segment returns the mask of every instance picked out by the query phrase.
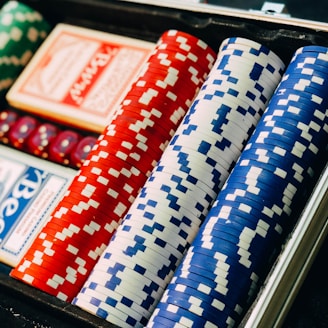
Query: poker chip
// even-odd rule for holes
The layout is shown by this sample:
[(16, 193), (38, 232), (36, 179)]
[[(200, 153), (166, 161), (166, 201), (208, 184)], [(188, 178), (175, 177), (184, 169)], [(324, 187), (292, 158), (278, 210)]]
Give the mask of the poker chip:
[[(25, 281), (23, 260), (12, 272), (11, 276), (40, 287), (46, 284), (46, 292), (71, 302), (81, 289), (91, 271), (90, 267), (94, 266), (126, 214), (162, 154), (209, 72), (215, 59), (215, 52), (199, 39), (183, 32), (173, 30), (163, 33), (153, 51), (126, 93), (120, 104), (115, 108), (110, 121), (82, 162), (77, 158), (79, 145), (82, 139), (72, 135), (72, 131), (63, 131), (49, 146), (49, 159), (62, 163), (73, 160), (80, 168), (64, 196), (52, 213), (47, 223), (32, 245), (33, 253), (27, 252), (24, 258), (30, 261), (28, 277)], [(38, 274), (39, 263), (35, 261), (33, 254), (40, 246), (40, 251), (45, 250), (40, 242), (45, 235), (54, 254), (44, 258), (48, 267), (54, 266), (48, 273)], [(114, 298), (117, 302), (118, 315), (112, 314), (115, 319), (123, 318), (122, 309), (127, 312), (129, 308), (135, 312), (128, 315), (132, 318), (138, 313), (143, 317), (139, 310), (144, 306), (149, 317), (148, 309), (151, 305), (133, 303), (128, 306), (122, 303), (122, 298)], [(87, 311), (92, 312), (97, 304), (96, 312), (107, 319), (112, 317), (103, 314), (109, 309), (102, 303), (95, 303), (85, 297), (74, 301), (78, 305), (86, 305), (88, 299), (91, 303)], [(53, 272), (64, 280), (61, 284), (48, 286), (47, 281), (53, 280)], [(149, 281), (161, 282), (160, 278), (154, 279), (156, 274), (148, 270), (145, 275)], [(83, 270), (74, 260), (77, 256), (89, 264)], [(124, 264), (129, 266), (129, 270), (133, 271), (136, 267), (133, 263), (128, 261)], [(74, 254), (69, 251), (67, 244), (79, 250)], [(111, 253), (116, 262), (120, 248)], [(140, 267), (152, 264), (148, 261), (138, 263)], [(150, 250), (147, 254), (156, 257), (156, 250)], [(71, 275), (67, 277), (67, 268), (70, 268)], [(141, 229), (139, 238), (146, 232)], [(142, 246), (141, 239), (138, 239), (138, 245)], [(168, 246), (169, 250), (173, 251), (173, 246)], [(121, 290), (129, 289), (122, 285)], [(56, 266), (60, 258), (61, 265)], [(92, 299), (97, 298), (93, 293)], [(55, 246), (57, 242), (61, 247)]]
[(0, 8), (0, 27), (2, 38), (0, 54), (0, 68), (1, 72), (0, 87), (0, 96), (2, 100), (6, 93), (19, 75), (48, 34), (51, 28), (48, 22), (43, 18), (41, 14), (25, 4), (15, 1), (8, 1)]
[[(326, 101), (323, 96), (327, 91), (325, 80), (327, 69), (323, 63), (328, 61), (326, 48), (310, 46), (299, 49), (295, 53), (256, 127), (231, 172), (217, 196), (204, 221), (181, 262), (149, 321), (148, 326), (153, 327), (166, 316), (177, 322), (184, 320), (204, 320), (200, 323), (202, 327), (208, 321), (217, 326), (224, 327), (238, 325), (254, 298), (274, 260), (281, 249), (284, 238), (291, 230), (301, 210), (300, 205), (305, 203), (327, 159), (327, 122)], [(230, 44), (234, 45), (229, 51), (240, 57), (246, 50), (248, 59), (255, 54), (261, 53), (261, 60), (266, 57), (267, 51), (253, 45), (243, 45), (240, 50), (236, 49), (237, 38), (222, 44), (222, 49), (226, 50)], [(197, 288), (202, 284), (207, 286), (206, 293), (200, 294)], [(212, 302), (221, 301), (221, 308), (215, 309)], [(302, 67), (304, 62), (311, 63), (311, 70), (306, 66)], [(320, 62), (317, 68), (315, 59), (320, 57)]]
[[(117, 278), (118, 272), (112, 270), (105, 277), (113, 282), (108, 287), (108, 295), (116, 292), (118, 298), (122, 290), (129, 290), (129, 295), (136, 295), (130, 301), (144, 309), (143, 315), (137, 314), (133, 317), (139, 324), (145, 317), (149, 319), (155, 306), (162, 295), (160, 291), (165, 290), (185, 254), (195, 238), (213, 203), (252, 133), (279, 81), (277, 77), (283, 69), (282, 63), (268, 54), (259, 60), (264, 67), (273, 67), (273, 71), (267, 70), (262, 75), (258, 69), (255, 55), (252, 64), (249, 58), (245, 59), (248, 65), (243, 66), (242, 56), (233, 60), (233, 66), (226, 62), (226, 56), (219, 53), (212, 68), (177, 129), (116, 231), (106, 249), (98, 261), (80, 293), (75, 297), (73, 304), (79, 305), (79, 296), (87, 292), (91, 285), (100, 283), (101, 272), (107, 272), (106, 267), (112, 268), (118, 266), (132, 270), (129, 279)], [(141, 273), (160, 287), (159, 292), (151, 294), (152, 301), (141, 305), (138, 296), (143, 294), (144, 284), (131, 284)], [(189, 304), (196, 312), (190, 312), (191, 316), (196, 318), (195, 323), (213, 322), (211, 311), (189, 303), (189, 300), (182, 300), (184, 304), (183, 312), (187, 313)], [(160, 56), (163, 65), (169, 65), (172, 53), (163, 56), (163, 48), (167, 49), (162, 42)], [(156, 103), (157, 92), (152, 88), (144, 99)], [(175, 320), (176, 316), (166, 317), (166, 313), (160, 318), (167, 318), (168, 322), (160, 321), (164, 325)], [(203, 312), (211, 316), (211, 321), (196, 316)], [(174, 68), (168, 84), (174, 81), (175, 72)], [(114, 316), (119, 317), (114, 307), (111, 312)], [(186, 50), (179, 59), (188, 56)], [(134, 271), (136, 266), (141, 266), (142, 270)], [(228, 80), (227, 72), (229, 68), (230, 75)], [(251, 73), (257, 71), (256, 77)], [(265, 87), (259, 88), (262, 82)], [(227, 288), (221, 283), (222, 289)], [(134, 88), (131, 92), (139, 90)], [(106, 320), (110, 321), (110, 315)]]

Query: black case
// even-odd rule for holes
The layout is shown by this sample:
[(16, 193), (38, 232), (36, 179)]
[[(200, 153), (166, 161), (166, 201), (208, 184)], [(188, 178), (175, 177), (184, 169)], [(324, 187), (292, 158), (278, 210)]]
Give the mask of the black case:
[[(328, 46), (328, 25), (308, 21), (288, 19), (233, 10), (231, 12), (218, 7), (202, 5), (190, 5), (186, 2), (169, 6), (143, 3), (119, 1), (65, 0), (32, 0), (23, 2), (41, 12), (43, 16), (55, 26), (58, 22), (62, 22), (156, 42), (162, 33), (168, 29), (178, 29), (192, 34), (202, 39), (217, 51), (222, 40), (228, 37), (235, 36), (248, 38), (266, 45), (288, 63), (296, 49), (306, 45), (313, 44)], [(60, 328), (71, 327), (116, 327), (76, 307), (13, 279), (8, 274), (11, 269), (0, 263), (0, 327), (56, 327)]]

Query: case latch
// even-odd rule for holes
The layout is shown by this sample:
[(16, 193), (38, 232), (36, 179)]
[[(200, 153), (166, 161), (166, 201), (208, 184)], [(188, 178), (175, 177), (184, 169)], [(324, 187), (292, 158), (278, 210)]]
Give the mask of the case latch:
[(288, 12), (286, 5), (284, 3), (268, 2), (267, 1), (263, 3), (261, 10), (256, 10), (250, 9), (250, 11), (260, 13), (264, 13), (262, 14), (269, 15), (283, 17), (291, 17), (291, 16)]

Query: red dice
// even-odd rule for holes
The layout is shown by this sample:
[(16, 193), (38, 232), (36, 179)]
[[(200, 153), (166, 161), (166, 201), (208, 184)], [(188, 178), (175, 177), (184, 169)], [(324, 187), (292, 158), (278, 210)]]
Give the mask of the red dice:
[(83, 138), (82, 138), (72, 152), (70, 158), (71, 162), (71, 166), (78, 168), (80, 168), (89, 154), (91, 150), (97, 141), (97, 138), (92, 136), (87, 136)]
[(34, 131), (30, 136), (27, 141), (27, 151), (32, 154), (42, 158), (48, 158), (49, 154), (48, 150), (51, 143), (56, 137), (59, 132), (59, 128), (52, 124), (48, 123), (44, 123), (40, 125)]
[(38, 120), (35, 118), (31, 116), (23, 116), (18, 119), (16, 123), (12, 126), (10, 130), (9, 129), (8, 138), (9, 142), (14, 148), (22, 150), (26, 150), (26, 143), (31, 134), (32, 134), (39, 124)]
[(73, 150), (76, 146), (81, 138), (80, 134), (74, 131), (69, 130), (65, 130), (60, 132), (52, 142), (49, 148), (49, 160), (58, 163), (66, 165), (70, 165), (70, 155)]
[(3, 143), (7, 144), (9, 141), (8, 137), (9, 133), (9, 132), (12, 127), (16, 122), (18, 120), (19, 116), (15, 111), (9, 110), (3, 110), (0, 114), (0, 141)]

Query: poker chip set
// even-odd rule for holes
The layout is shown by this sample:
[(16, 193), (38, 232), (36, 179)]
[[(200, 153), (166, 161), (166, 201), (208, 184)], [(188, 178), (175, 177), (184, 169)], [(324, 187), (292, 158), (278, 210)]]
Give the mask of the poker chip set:
[(170, 326), (176, 326), (219, 327), (231, 327), (240, 321), (242, 315), (257, 291), (265, 272), (272, 261), (272, 254), (279, 250), (283, 239), (298, 216), (300, 204), (305, 204), (313, 177), (318, 177), (320, 166), (327, 162), (327, 142), (326, 77), (324, 72), (327, 65), (327, 48), (308, 46), (297, 50), (259, 123), (214, 203), (204, 222), (156, 308), (147, 326), (151, 327)]
[(157, 45), (132, 85), (108, 126), (98, 140), (61, 201), (55, 209), (49, 221), (44, 227), (21, 262), (12, 273), (13, 277), (18, 278), (66, 301), (71, 301), (76, 295), (118, 226), (167, 145), (205, 79), (215, 59), (215, 52), (198, 38), (176, 30), (169, 30), (162, 35)]
[(150, 316), (186, 251), (192, 243), (212, 204), (238, 158), (251, 133), (265, 109), (267, 102), (281, 78), (284, 64), (277, 56), (265, 47), (240, 38), (231, 38), (223, 42), (215, 63), (201, 89), (154, 170), (131, 207), (117, 231), (94, 268), (83, 288), (74, 300), (73, 303), (118, 325), (145, 326)]
[[(172, 28), (164, 32), (102, 134), (97, 139), (92, 136), (84, 137), (72, 131), (59, 129), (56, 125), (40, 122), (31, 116), (18, 116), (16, 111), (4, 110), (0, 115), (0, 140), (14, 147), (65, 165), (80, 168), (67, 191), (21, 261), (10, 273), (12, 277), (121, 327), (231, 327), (237, 325), (253, 300), (285, 239), (293, 227), (327, 159), (327, 87), (328, 49), (320, 46), (305, 46), (298, 49), (286, 67), (282, 60), (266, 46), (246, 38), (232, 37), (223, 40), (217, 53), (203, 41), (191, 34)], [(6, 10), (14, 8), (11, 1)]]

